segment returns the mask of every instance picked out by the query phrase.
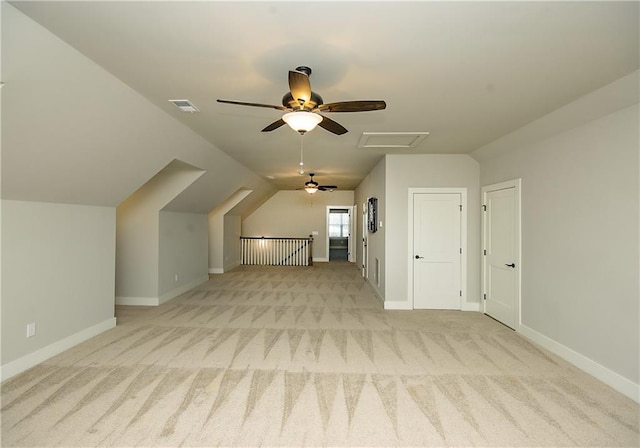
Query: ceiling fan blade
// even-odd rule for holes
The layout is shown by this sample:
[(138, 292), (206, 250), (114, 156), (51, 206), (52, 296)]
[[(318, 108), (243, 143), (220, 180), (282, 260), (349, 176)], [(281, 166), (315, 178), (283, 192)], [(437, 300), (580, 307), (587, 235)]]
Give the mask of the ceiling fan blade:
[(297, 71), (289, 71), (289, 85), (291, 93), (294, 99), (297, 100), (301, 108), (311, 99), (311, 87), (309, 77), (306, 73), (304, 73)]
[(317, 188), (321, 191), (332, 191), (339, 188), (335, 185), (321, 185)]
[(322, 116), (323, 120), (317, 125), (328, 131), (333, 133), (337, 135), (347, 134), (348, 130), (338, 123), (332, 120), (325, 116)]
[(290, 110), (282, 106), (272, 105), (257, 103), (244, 102), (229, 100), (217, 99), (217, 102), (229, 104), (241, 105), (248, 106), (257, 107), (270, 108), (283, 111), (288, 110)]
[(272, 131), (286, 124), (283, 119), (280, 119), (272, 123), (263, 129), (262, 130), (261, 132), (267, 132)]
[(386, 105), (385, 101), (379, 100), (361, 100), (357, 101), (352, 101), (338, 102), (319, 105), (316, 109), (321, 112), (357, 112), (381, 110), (385, 109)]

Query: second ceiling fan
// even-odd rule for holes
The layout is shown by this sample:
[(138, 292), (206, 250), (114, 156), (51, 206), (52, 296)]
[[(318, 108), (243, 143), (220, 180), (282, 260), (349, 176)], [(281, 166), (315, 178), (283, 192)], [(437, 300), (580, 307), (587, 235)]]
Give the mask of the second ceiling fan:
[(256, 107), (270, 108), (288, 112), (283, 117), (264, 128), (261, 132), (269, 132), (287, 124), (302, 135), (311, 130), (317, 125), (334, 134), (341, 135), (349, 131), (343, 126), (320, 113), (337, 112), (357, 112), (381, 110), (387, 108), (384, 100), (365, 100), (347, 101), (324, 104), (322, 97), (311, 90), (309, 77), (312, 72), (311, 67), (301, 66), (290, 72), (288, 78), (290, 91), (285, 94), (282, 99), (282, 106), (220, 99), (217, 102)]
[(305, 186), (303, 188), (305, 191), (311, 194), (315, 193), (317, 191), (329, 191), (331, 192), (339, 188), (335, 185), (319, 185), (313, 178), (316, 173), (309, 173), (310, 179), (309, 181), (305, 182)]

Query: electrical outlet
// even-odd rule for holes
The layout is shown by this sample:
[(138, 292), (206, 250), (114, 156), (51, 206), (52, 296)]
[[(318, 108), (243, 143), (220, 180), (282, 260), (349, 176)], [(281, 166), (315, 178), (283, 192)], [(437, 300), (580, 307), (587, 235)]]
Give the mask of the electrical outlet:
[(35, 336), (36, 332), (36, 326), (35, 322), (33, 322), (27, 324), (27, 330), (26, 337), (29, 338)]

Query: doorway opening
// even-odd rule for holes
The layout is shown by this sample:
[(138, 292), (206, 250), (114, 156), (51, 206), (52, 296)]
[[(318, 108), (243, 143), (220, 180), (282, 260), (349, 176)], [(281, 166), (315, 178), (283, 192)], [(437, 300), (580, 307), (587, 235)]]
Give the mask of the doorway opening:
[(351, 261), (351, 230), (352, 224), (351, 207), (337, 207), (329, 206), (327, 217), (327, 235), (328, 261)]

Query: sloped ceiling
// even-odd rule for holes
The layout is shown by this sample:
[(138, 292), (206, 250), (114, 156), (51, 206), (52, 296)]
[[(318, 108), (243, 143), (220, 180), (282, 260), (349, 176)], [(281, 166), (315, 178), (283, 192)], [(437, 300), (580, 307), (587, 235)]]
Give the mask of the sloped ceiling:
[[(259, 130), (280, 117), (280, 111), (216, 103), (217, 97), (278, 105), (287, 88), (287, 71), (301, 65), (311, 66), (311, 86), (328, 102), (363, 99), (385, 99), (388, 109), (377, 112), (330, 114), (350, 131), (339, 137), (318, 128), (304, 136), (305, 169), (316, 172), (320, 183), (338, 184), (341, 189), (353, 189), (385, 153), (469, 153), (562, 106), (639, 68), (639, 2), (133, 2), (15, 2), (10, 3), (148, 100), (160, 111), (196, 132), (211, 148), (219, 149), (274, 187), (287, 189), (301, 185), (306, 178), (298, 174), (301, 138), (286, 126), (267, 134)], [(43, 48), (36, 48), (49, 71), (12, 71), (30, 56), (13, 53), (9, 72), (3, 66), (4, 96), (11, 86), (29, 81), (13, 76), (48, 78), (51, 88), (66, 89), (64, 74), (58, 73), (59, 60)], [(431, 134), (415, 150), (357, 148), (362, 132), (404, 132), (427, 131)], [(82, 173), (94, 172), (99, 164), (119, 163), (122, 156), (116, 149), (97, 146), (95, 152), (109, 154), (87, 156), (82, 145), (69, 145), (70, 158), (63, 163), (74, 163)], [(51, 127), (51, 115), (67, 112), (62, 96), (56, 108), (35, 113), (29, 105), (39, 92), (32, 93), (19, 113), (36, 115), (19, 133)], [(103, 108), (122, 122), (107, 122), (122, 129), (122, 139), (130, 135), (134, 116), (109, 104)], [(123, 167), (116, 191), (138, 183), (139, 167), (133, 164), (130, 172)], [(27, 152), (10, 156), (9, 162), (20, 169), (33, 168), (38, 156)], [(180, 113), (168, 99), (189, 98), (202, 112), (195, 114)], [(59, 167), (48, 164), (32, 172), (19, 188), (26, 188), (33, 175), (48, 177), (47, 171)], [(148, 177), (169, 161), (169, 153), (162, 161), (149, 158)], [(84, 123), (72, 128), (58, 122), (72, 142)], [(203, 176), (201, 192), (192, 194), (184, 204), (201, 201), (200, 195), (209, 189)], [(92, 92), (87, 85), (87, 95), (108, 96), (109, 92)], [(233, 185), (228, 194), (240, 186)]]
[(7, 81), (1, 91), (2, 103), (2, 198), (8, 199), (107, 206), (119, 205), (172, 161), (178, 160), (204, 172), (194, 183), (171, 199), (165, 210), (200, 213), (207, 213), (239, 188), (253, 190), (248, 202), (255, 203), (269, 197), (276, 190), (273, 186), (106, 71), (9, 5), (2, 3), (2, 75)]

